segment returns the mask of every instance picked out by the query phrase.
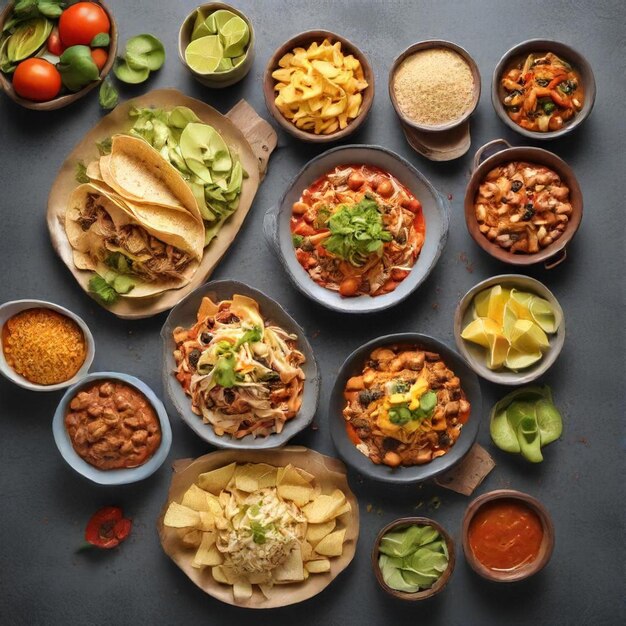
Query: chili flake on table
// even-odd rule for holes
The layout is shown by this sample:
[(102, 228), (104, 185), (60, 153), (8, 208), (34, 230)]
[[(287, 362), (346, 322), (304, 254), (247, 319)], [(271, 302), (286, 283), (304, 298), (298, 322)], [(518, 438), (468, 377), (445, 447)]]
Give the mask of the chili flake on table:
[(32, 308), (20, 312), (8, 319), (2, 328), (2, 342), (4, 355), (8, 365), (17, 373), (33, 383), (44, 385), (51, 385), (67, 381), (75, 375), (85, 361), (86, 355), (86, 344), (84, 335), (78, 324), (70, 318), (54, 310), (43, 308)]

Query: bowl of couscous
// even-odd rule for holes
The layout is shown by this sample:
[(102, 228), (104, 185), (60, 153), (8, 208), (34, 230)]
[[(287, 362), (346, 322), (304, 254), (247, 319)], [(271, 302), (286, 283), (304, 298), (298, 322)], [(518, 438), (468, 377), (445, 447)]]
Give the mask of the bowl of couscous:
[(469, 149), (469, 118), (479, 102), (481, 87), (480, 73), (476, 64), (467, 51), (456, 44), (442, 40), (428, 40), (413, 44), (401, 53), (394, 61), (389, 74), (389, 96), (399, 118), (407, 139), (413, 148), (431, 160), (447, 160), (461, 156)]

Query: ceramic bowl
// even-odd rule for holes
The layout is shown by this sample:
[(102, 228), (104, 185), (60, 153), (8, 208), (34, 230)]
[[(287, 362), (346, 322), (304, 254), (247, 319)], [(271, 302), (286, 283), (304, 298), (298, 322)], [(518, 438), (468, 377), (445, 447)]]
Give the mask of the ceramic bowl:
[[(555, 533), (553, 523), (549, 513), (542, 503), (530, 495), (514, 490), (501, 489), (486, 493), (472, 501), (467, 507), (462, 524), (462, 542), (465, 558), (472, 569), (482, 577), (494, 582), (510, 583), (525, 579), (537, 573), (545, 567), (551, 558), (555, 542)], [(473, 518), (484, 504), (498, 500), (517, 500), (530, 507), (538, 516), (541, 522), (543, 530), (543, 537), (537, 558), (532, 562), (509, 571), (499, 571), (490, 569), (484, 566), (475, 556), (469, 542), (469, 528)]]
[[(456, 309), (454, 321), (454, 334), (457, 347), (473, 371), (483, 378), (492, 382), (504, 385), (521, 385), (528, 384), (542, 376), (554, 364), (562, 349), (565, 338), (565, 321), (563, 311), (557, 299), (547, 287), (537, 280), (528, 276), (512, 274), (505, 274), (492, 277), (480, 282), (469, 290), (461, 299)], [(540, 361), (519, 372), (503, 369), (495, 371), (487, 368), (487, 352), (485, 348), (465, 340), (461, 336), (463, 329), (474, 319), (472, 313), (472, 304), (475, 296), (480, 292), (497, 284), (507, 287), (533, 293), (547, 300), (554, 309), (561, 322), (555, 334), (548, 335), (550, 345)]]
[[(248, 17), (238, 9), (220, 2), (211, 2), (196, 7), (184, 20), (179, 31), (178, 40), (178, 49), (179, 57), (182, 63), (196, 80), (206, 86), (213, 88), (222, 88), (230, 86), (242, 80), (249, 72), (253, 64), (255, 53), (255, 35), (252, 23)], [(197, 10), (201, 10), (207, 15), (221, 9), (227, 10), (242, 18), (248, 26), (250, 31), (250, 39), (247, 46), (245, 60), (229, 71), (210, 74), (199, 74), (189, 67), (185, 58), (185, 51), (190, 42)]]
[[(163, 386), (169, 399), (184, 422), (202, 439), (219, 448), (244, 450), (275, 448), (283, 445), (294, 436), (310, 425), (317, 409), (320, 381), (320, 376), (314, 354), (303, 330), (291, 316), (282, 308), (280, 304), (263, 293), (245, 284), (232, 280), (223, 280), (206, 283), (185, 297), (170, 313), (161, 330), (163, 370), (162, 374)], [(236, 294), (247, 296), (259, 303), (262, 316), (298, 336), (298, 347), (307, 360), (302, 366), (305, 377), (302, 405), (297, 415), (286, 422), (281, 433), (275, 433), (268, 436), (255, 438), (251, 434), (237, 440), (229, 435), (218, 436), (210, 424), (205, 424), (201, 418), (192, 411), (191, 400), (175, 377), (176, 364), (173, 354), (175, 347), (172, 331), (178, 326), (189, 327), (195, 324), (198, 307), (203, 297), (208, 296), (217, 301), (231, 298)]]
[[(0, 72), (0, 86), (13, 101), (26, 108), (33, 110), (46, 111), (58, 109), (65, 107), (80, 99), (99, 85), (109, 73), (115, 61), (117, 52), (118, 36), (117, 25), (113, 14), (102, 1), (97, 2), (104, 10), (110, 19), (110, 42), (107, 61), (101, 71), (98, 79), (90, 83), (77, 92), (62, 94), (51, 100), (43, 102), (37, 102), (23, 98), (16, 93), (12, 84), (11, 76)], [(0, 33), (12, 9), (14, 2), (9, 2), (0, 16)]]
[[(413, 44), (396, 57), (389, 72), (389, 95), (396, 113), (402, 124), (419, 131), (436, 132), (446, 131), (462, 124), (467, 121), (475, 109), (480, 98), (481, 88), (481, 79), (477, 64), (466, 50), (457, 44), (443, 40), (427, 40)], [(474, 79), (473, 103), (463, 116), (446, 124), (434, 126), (417, 123), (405, 115), (399, 106), (393, 88), (393, 79), (398, 68), (406, 58), (420, 51), (434, 48), (447, 48), (458, 54), (466, 61), (470, 68)]]
[[(446, 587), (453, 573), (456, 560), (454, 543), (451, 537), (443, 527), (437, 521), (424, 517), (403, 517), (388, 524), (380, 530), (374, 542), (371, 556), (372, 566), (376, 579), (382, 589), (394, 598), (407, 601), (418, 601), (430, 598), (438, 594)], [(397, 531), (412, 525), (426, 525), (434, 527), (446, 542), (449, 561), (446, 569), (431, 588), (412, 593), (403, 592), (389, 587), (384, 580), (378, 563), (380, 554), (379, 548), (383, 536), (392, 531)]]
[[(407, 332), (383, 336), (368, 342), (350, 354), (337, 373), (334, 387), (331, 394), (328, 415), (332, 440), (340, 457), (358, 473), (374, 480), (398, 484), (410, 484), (422, 482), (432, 478), (448, 470), (461, 460), (468, 452), (476, 439), (482, 415), (482, 396), (478, 378), (459, 354), (437, 339), (419, 333)], [(345, 422), (342, 412), (346, 404), (343, 393), (346, 383), (349, 378), (360, 374), (370, 354), (375, 348), (398, 344), (410, 346), (439, 353), (442, 359), (461, 381), (461, 386), (471, 406), (470, 418), (463, 427), (459, 438), (446, 454), (437, 458), (426, 464), (404, 467), (392, 468), (383, 464), (377, 465), (358, 450), (347, 434)]]
[[(293, 284), (305, 295), (320, 304), (335, 311), (351, 313), (369, 313), (386, 309), (404, 300), (424, 282), (434, 267), (446, 243), (449, 223), (449, 208), (447, 200), (432, 185), (426, 178), (407, 161), (395, 153), (380, 146), (362, 145), (348, 145), (331, 149), (310, 161), (290, 183), (279, 204), (267, 212), (264, 219), (264, 229), (266, 237), (280, 260)], [(351, 298), (343, 298), (338, 293), (318, 285), (297, 261), (293, 246), (290, 225), (293, 203), (297, 201), (305, 189), (321, 176), (331, 171), (338, 166), (347, 164), (364, 164), (373, 165), (391, 174), (412, 191), (422, 204), (426, 228), (425, 242), (418, 259), (407, 278), (405, 278), (393, 292), (374, 297), (367, 295)]]
[(78, 316), (62, 306), (47, 301), (25, 299), (7, 302), (0, 306), (0, 330), (7, 320), (22, 311), (34, 308), (43, 308), (50, 309), (66, 316), (76, 322), (83, 332), (86, 345), (86, 356), (83, 364), (73, 377), (63, 382), (50, 385), (43, 385), (30, 382), (10, 367), (6, 361), (3, 350), (0, 350), (0, 373), (12, 382), (26, 389), (33, 391), (55, 391), (69, 387), (87, 375), (95, 354), (95, 344), (93, 336), (85, 322)]
[[(311, 143), (326, 143), (343, 139), (359, 128), (369, 114), (375, 93), (374, 74), (368, 59), (351, 41), (335, 33), (324, 30), (310, 30), (299, 34), (291, 38), (278, 48), (269, 60), (265, 70), (263, 88), (267, 109), (280, 126), (290, 134), (300, 140)], [(276, 82), (272, 75), (273, 71), (278, 68), (278, 61), (286, 54), (298, 47), (308, 48), (308, 46), (315, 42), (321, 43), (325, 39), (329, 39), (331, 43), (341, 42), (342, 53), (353, 56), (360, 62), (368, 87), (364, 90), (360, 113), (344, 128), (327, 135), (317, 135), (312, 132), (299, 129), (278, 110), (275, 103), (276, 94), (274, 88)]]
[[(512, 130), (524, 136), (537, 140), (549, 140), (561, 137), (571, 132), (585, 121), (592, 111), (596, 96), (596, 86), (593, 71), (590, 64), (583, 55), (567, 45), (556, 41), (541, 39), (531, 39), (518, 44), (505, 53), (496, 66), (493, 74), (491, 92), (492, 103), (498, 117)], [(552, 52), (570, 63), (581, 75), (584, 84), (585, 100), (582, 110), (560, 129), (556, 131), (542, 132), (531, 131), (523, 128), (510, 119), (502, 102), (505, 95), (504, 89), (500, 86), (500, 81), (506, 69), (515, 58), (525, 56), (533, 52)]]
[[(68, 465), (78, 473), (95, 483), (103, 485), (121, 485), (137, 482), (149, 477), (163, 464), (167, 457), (172, 443), (172, 433), (167, 413), (162, 403), (153, 391), (145, 383), (133, 376), (121, 373), (109, 372), (98, 372), (90, 374), (67, 390), (60, 401), (53, 418), (52, 429), (55, 442), (59, 451)], [(157, 414), (160, 423), (162, 439), (161, 444), (153, 456), (142, 465), (134, 468), (129, 468), (109, 470), (101, 470), (88, 463), (77, 454), (73, 447), (65, 426), (65, 417), (71, 401), (78, 392), (85, 387), (99, 381), (104, 382), (108, 380), (117, 381), (133, 387), (142, 393), (150, 403)]]
[[(464, 210), (467, 228), (474, 241), (486, 252), (496, 259), (512, 265), (525, 266), (542, 263), (546, 269), (553, 269), (567, 258), (566, 247), (576, 233), (582, 220), (583, 208), (583, 196), (576, 176), (572, 168), (555, 154), (540, 148), (527, 146), (521, 147), (513, 147), (503, 139), (496, 139), (479, 148), (474, 157), (472, 174), (465, 193)], [(552, 243), (534, 254), (520, 254), (512, 253), (491, 241), (480, 231), (474, 208), (474, 200), (479, 187), (492, 169), (512, 161), (525, 161), (542, 165), (554, 170), (559, 176), (562, 182), (569, 187), (572, 213), (564, 231), (561, 236)]]

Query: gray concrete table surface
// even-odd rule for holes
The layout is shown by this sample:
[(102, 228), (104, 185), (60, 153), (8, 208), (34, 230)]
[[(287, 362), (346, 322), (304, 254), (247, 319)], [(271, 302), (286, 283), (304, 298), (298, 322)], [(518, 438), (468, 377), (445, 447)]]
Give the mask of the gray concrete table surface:
[[(325, 149), (301, 144), (279, 130), (279, 145), (243, 229), (213, 276), (246, 281), (280, 301), (304, 327), (317, 354), (324, 380), (315, 425), (292, 442), (334, 455), (325, 413), (335, 372), (349, 352), (374, 336), (393, 330), (421, 331), (453, 344), (453, 312), (460, 296), (478, 281), (512, 269), (488, 257), (469, 239), (461, 206), (474, 150), (487, 141), (501, 136), (517, 146), (529, 143), (499, 122), (490, 103), (490, 78), (497, 60), (511, 46), (530, 37), (553, 38), (571, 44), (587, 56), (595, 71), (599, 96), (591, 118), (570, 137), (543, 145), (573, 165), (585, 195), (585, 216), (565, 263), (550, 272), (534, 267), (526, 272), (545, 282), (558, 298), (566, 314), (567, 338), (561, 357), (541, 382), (551, 385), (564, 419), (564, 436), (545, 450), (545, 461), (537, 467), (495, 449), (488, 436), (488, 408), (508, 390), (483, 381), (484, 405), (479, 441), (498, 463), (477, 493), (510, 486), (536, 495), (553, 514), (557, 543), (550, 565), (537, 577), (516, 585), (500, 586), (483, 581), (466, 565), (459, 542), (466, 497), (428, 486), (397, 489), (382, 487), (351, 473), (349, 478), (361, 504), (361, 531), (355, 561), (322, 594), (299, 605), (263, 613), (226, 606), (199, 591), (162, 552), (154, 526), (171, 481), (169, 463), (143, 483), (117, 488), (98, 487), (83, 480), (63, 462), (52, 440), (51, 419), (61, 393), (31, 393), (0, 380), (1, 525), (0, 530), (0, 621), (4, 624), (265, 624), (384, 625), (417, 623), (465, 625), (546, 624), (614, 625), (624, 621), (623, 411), (624, 403), (624, 99), (626, 6), (622, 0), (526, 2), (496, 1), (267, 1), (240, 0), (236, 3), (253, 21), (257, 37), (256, 60), (246, 80), (230, 88), (215, 92), (196, 83), (177, 59), (177, 31), (195, 1), (108, 0), (119, 25), (121, 50), (128, 36), (149, 31), (164, 41), (168, 56), (165, 66), (144, 85), (121, 90), (125, 98), (159, 87), (174, 87), (225, 112), (243, 96), (267, 119), (261, 86), (264, 67), (271, 53), (287, 38), (302, 30), (322, 27), (343, 34), (360, 46), (372, 61), (378, 88), (370, 118), (349, 142), (381, 144), (405, 156), (451, 199), (452, 212), (449, 242), (433, 274), (409, 300), (386, 313), (363, 317), (334, 314), (314, 305), (292, 287), (262, 238), (262, 218), (304, 163)], [(48, 191), (66, 154), (102, 116), (95, 92), (77, 104), (53, 113), (31, 112), (0, 96), (0, 301), (36, 297), (62, 304), (85, 318), (95, 336), (97, 351), (92, 371), (115, 370), (137, 375), (162, 394), (159, 331), (166, 315), (139, 322), (122, 322), (98, 306), (82, 292), (51, 248), (44, 219)], [(387, 95), (387, 72), (395, 56), (409, 44), (426, 38), (444, 38), (461, 44), (474, 56), (482, 74), (483, 97), (472, 119), (472, 148), (465, 157), (451, 163), (432, 163), (414, 154), (405, 141)], [(448, 588), (433, 600), (416, 604), (392, 600), (377, 587), (369, 562), (374, 535), (387, 521), (417, 512), (434, 517), (457, 539), (458, 563)], [(78, 552), (87, 519), (100, 505), (118, 504), (135, 521), (131, 538), (114, 551)], [(196, 457), (211, 450), (171, 413), (174, 441), (169, 459)]]

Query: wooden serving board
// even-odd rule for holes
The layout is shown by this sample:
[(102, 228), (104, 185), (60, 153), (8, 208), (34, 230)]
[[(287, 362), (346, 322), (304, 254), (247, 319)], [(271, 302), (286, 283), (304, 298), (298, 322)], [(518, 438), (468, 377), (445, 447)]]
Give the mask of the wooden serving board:
[[(265, 174), (270, 156), (277, 144), (277, 136), (271, 125), (260, 117), (248, 103), (242, 100), (224, 116), (216, 110), (203, 102), (189, 97), (174, 89), (159, 89), (148, 93), (119, 105), (84, 136), (63, 163), (48, 196), (47, 223), (53, 247), (83, 290), (102, 306), (121, 318), (128, 319), (147, 318), (172, 308), (184, 297), (208, 279), (238, 233), (251, 207), (261, 181)], [(89, 293), (87, 285), (93, 272), (80, 270), (74, 266), (71, 247), (65, 234), (64, 218), (68, 200), (72, 192), (79, 184), (75, 178), (77, 163), (82, 161), (85, 165), (99, 157), (96, 143), (114, 134), (127, 132), (133, 126), (128, 112), (134, 107), (172, 108), (176, 106), (187, 106), (204, 122), (213, 126), (224, 138), (227, 144), (237, 153), (249, 177), (243, 181), (239, 207), (225, 223), (217, 235), (205, 250), (202, 262), (189, 284), (177, 290), (170, 290), (156, 296), (145, 298), (119, 298), (113, 305), (106, 305)]]

